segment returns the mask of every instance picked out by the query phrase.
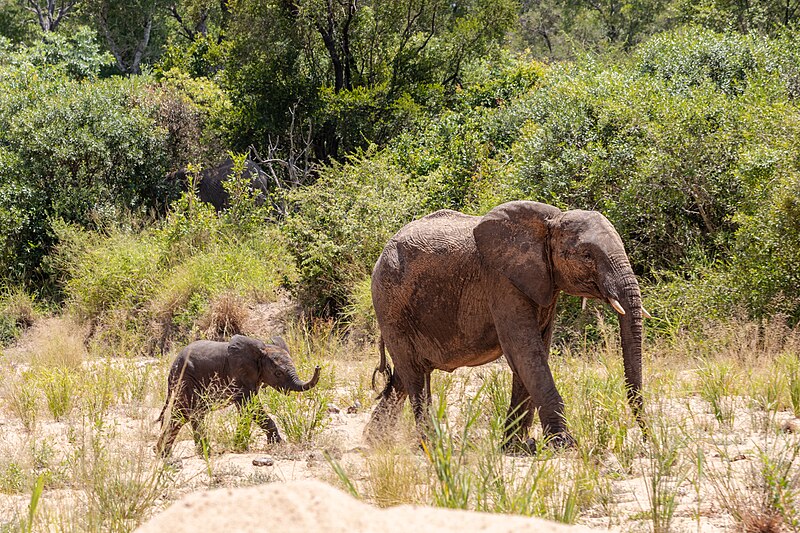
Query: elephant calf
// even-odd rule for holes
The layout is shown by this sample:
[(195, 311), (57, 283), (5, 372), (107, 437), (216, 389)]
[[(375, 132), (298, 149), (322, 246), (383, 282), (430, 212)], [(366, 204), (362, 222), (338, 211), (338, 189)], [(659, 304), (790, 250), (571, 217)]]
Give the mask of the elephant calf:
[[(236, 334), (229, 342), (197, 341), (190, 344), (183, 349), (172, 364), (169, 375), (167, 400), (157, 421), (162, 422), (162, 432), (156, 447), (156, 452), (165, 457), (169, 455), (176, 437), (182, 426), (188, 421), (192, 426), (195, 443), (200, 446), (206, 443), (203, 426), (204, 417), (212, 407), (226, 405), (233, 402), (240, 411), (252, 400), (263, 385), (268, 385), (284, 393), (291, 391), (306, 391), (314, 387), (319, 380), (320, 366), (316, 366), (312, 379), (305, 383), (299, 379), (285, 342), (279, 337), (274, 339), (274, 344), (267, 344), (259, 340)], [(255, 415), (256, 422), (265, 432), (270, 442), (280, 442), (281, 438), (274, 421), (263, 409), (257, 409)], [(165, 417), (168, 408), (170, 413)]]

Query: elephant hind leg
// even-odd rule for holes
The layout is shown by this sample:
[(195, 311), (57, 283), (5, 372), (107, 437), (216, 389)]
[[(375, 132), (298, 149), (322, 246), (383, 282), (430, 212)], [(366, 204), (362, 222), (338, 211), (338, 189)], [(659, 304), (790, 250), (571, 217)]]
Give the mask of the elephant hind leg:
[(408, 395), (402, 381), (396, 373), (391, 378), (390, 383), (381, 394), (379, 403), (373, 411), (370, 419), (364, 431), (364, 438), (370, 444), (374, 445), (386, 441), (390, 434), (394, 432), (404, 402)]
[(184, 418), (180, 416), (176, 416), (173, 412), (169, 415), (165, 421), (160, 435), (155, 448), (156, 453), (162, 457), (168, 457), (171, 453), (174, 442), (177, 436), (185, 422)]
[(407, 390), (415, 419), (418, 437), (421, 441), (427, 439), (431, 426), (430, 411), (431, 399), (430, 382), (431, 372), (429, 371), (421, 375), (414, 375), (407, 378)]

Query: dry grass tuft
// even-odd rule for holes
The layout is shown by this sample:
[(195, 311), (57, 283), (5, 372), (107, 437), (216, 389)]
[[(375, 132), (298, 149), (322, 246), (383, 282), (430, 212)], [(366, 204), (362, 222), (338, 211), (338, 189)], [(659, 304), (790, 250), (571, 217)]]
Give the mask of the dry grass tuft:
[(741, 517), (741, 528), (744, 533), (781, 533), (786, 531), (783, 519), (779, 514), (775, 513), (766, 514), (754, 512), (748, 510), (743, 513)]
[(3, 300), (2, 307), (2, 313), (10, 317), (14, 320), (16, 326), (22, 329), (26, 329), (32, 326), (39, 315), (33, 298), (26, 292), (22, 290), (18, 290), (9, 293)]
[(249, 310), (244, 300), (241, 296), (231, 293), (223, 293), (212, 300), (208, 309), (198, 320), (198, 327), (203, 332), (203, 336), (208, 339), (222, 341), (242, 332), (242, 328), (249, 315)]
[(58, 319), (49, 321), (36, 331), (29, 352), (31, 365), (40, 367), (76, 369), (80, 367), (87, 358), (88, 354), (84, 341), (85, 334), (83, 328), (69, 319)]

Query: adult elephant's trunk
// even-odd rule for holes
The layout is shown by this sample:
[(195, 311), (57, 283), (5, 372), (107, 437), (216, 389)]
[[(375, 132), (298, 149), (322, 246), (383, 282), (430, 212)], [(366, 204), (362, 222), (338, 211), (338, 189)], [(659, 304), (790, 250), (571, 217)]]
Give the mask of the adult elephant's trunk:
[(642, 323), (643, 313), (640, 289), (628, 262), (626, 260), (618, 266), (618, 291), (621, 305), (625, 313), (619, 316), (627, 397), (639, 425), (644, 428), (644, 419), (642, 393)]
[(287, 385), (284, 387), (285, 391), (299, 392), (303, 392), (311, 389), (318, 383), (320, 374), (320, 367), (316, 366), (311, 380), (307, 382), (301, 381), (295, 372), (292, 372), (287, 381)]

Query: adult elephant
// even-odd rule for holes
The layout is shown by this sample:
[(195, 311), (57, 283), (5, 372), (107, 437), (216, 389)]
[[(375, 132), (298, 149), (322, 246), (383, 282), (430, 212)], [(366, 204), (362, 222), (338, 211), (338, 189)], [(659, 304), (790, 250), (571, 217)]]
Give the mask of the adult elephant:
[[(419, 431), (424, 432), (430, 398), (430, 376), (433, 369), (451, 372), (459, 367), (483, 365), (504, 355), (513, 373), (511, 402), (506, 420), (507, 445), (529, 445), (523, 441), (537, 409), (545, 435), (552, 445), (570, 445), (573, 441), (565, 426), (563, 401), (555, 385), (548, 363), (557, 298), (560, 292), (606, 301), (619, 313), (628, 401), (642, 425), (642, 317), (648, 313), (642, 308), (640, 290), (619, 235), (609, 221), (599, 212), (578, 210), (564, 211), (550, 205), (528, 201), (515, 201), (499, 205), (483, 217), (469, 216), (450, 210), (438, 211), (406, 225), (388, 241), (372, 273), (372, 298), (381, 334), (381, 363), (376, 370), (387, 374), (387, 385), (367, 427), (367, 439), (377, 439), (397, 417), (407, 395), (410, 399)], [(384, 345), (388, 350), (395, 365), (394, 371), (386, 364)]]
[[(202, 170), (199, 175), (196, 185), (197, 194), (200, 200), (211, 204), (217, 212), (229, 208), (230, 195), (223, 185), (233, 174), (235, 164), (232, 158), (228, 156), (216, 165)], [(266, 201), (270, 187), (267, 175), (256, 162), (249, 158), (245, 162), (242, 175), (250, 178), (250, 188), (258, 193), (257, 202), (260, 206)], [(188, 187), (187, 173), (186, 169), (181, 169), (168, 175), (171, 182), (177, 182), (184, 188)]]

